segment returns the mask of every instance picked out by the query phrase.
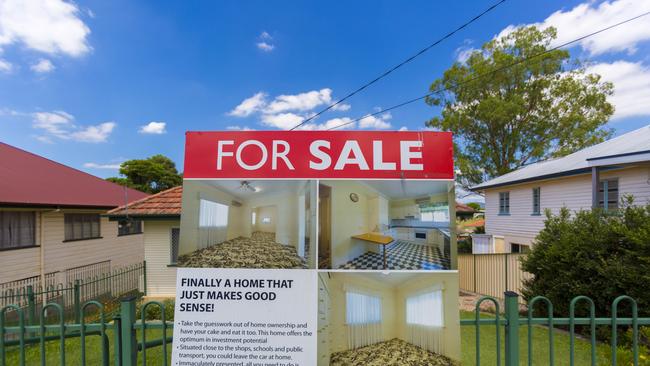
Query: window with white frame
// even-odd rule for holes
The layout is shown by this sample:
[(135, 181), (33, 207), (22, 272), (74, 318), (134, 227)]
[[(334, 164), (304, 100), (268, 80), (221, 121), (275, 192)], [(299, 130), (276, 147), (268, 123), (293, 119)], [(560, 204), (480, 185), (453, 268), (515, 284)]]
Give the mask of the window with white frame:
[(541, 188), (539, 187), (534, 187), (532, 191), (532, 197), (533, 203), (532, 214), (535, 215), (540, 215), (541, 213)]
[(510, 214), (510, 207), (509, 192), (500, 192), (499, 195), (499, 214), (506, 215)]
[(382, 312), (381, 299), (380, 297), (354, 292), (346, 292), (346, 323), (350, 325), (363, 324), (370, 324), (381, 323), (382, 319)]
[(420, 220), (424, 222), (449, 222), (449, 205), (446, 203), (427, 203), (419, 206), (420, 210)]
[(443, 298), (442, 290), (438, 289), (419, 294), (412, 296), (406, 298), (406, 312), (407, 324), (416, 325), (435, 327), (440, 327), (444, 326), (443, 309)]
[(226, 227), (228, 224), (228, 216), (229, 206), (212, 201), (201, 199), (200, 202), (199, 227), (207, 228), (208, 227)]
[(599, 207), (603, 208), (606, 210), (618, 209), (619, 193), (619, 188), (618, 179), (610, 179), (608, 180), (603, 180), (599, 182), (599, 191), (598, 195), (599, 203)]

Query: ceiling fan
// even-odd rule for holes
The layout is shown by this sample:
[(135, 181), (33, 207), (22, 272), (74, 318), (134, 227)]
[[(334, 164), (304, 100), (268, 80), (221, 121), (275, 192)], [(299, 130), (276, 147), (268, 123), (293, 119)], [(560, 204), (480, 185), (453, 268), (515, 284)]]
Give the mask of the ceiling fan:
[(251, 185), (252, 184), (248, 181), (242, 181), (241, 180), (239, 189), (243, 191), (257, 192), (257, 189)]

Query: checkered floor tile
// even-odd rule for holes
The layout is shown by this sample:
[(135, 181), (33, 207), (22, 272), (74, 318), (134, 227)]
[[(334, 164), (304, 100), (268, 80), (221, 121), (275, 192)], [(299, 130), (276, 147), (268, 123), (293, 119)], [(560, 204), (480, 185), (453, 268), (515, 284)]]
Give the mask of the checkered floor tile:
[[(387, 246), (387, 269), (392, 270), (436, 270), (449, 269), (449, 258), (444, 257), (437, 246), (424, 245), (401, 240), (396, 240), (395, 242)], [(359, 269), (380, 270), (384, 269), (382, 253), (367, 252), (360, 256), (339, 267), (341, 269)]]

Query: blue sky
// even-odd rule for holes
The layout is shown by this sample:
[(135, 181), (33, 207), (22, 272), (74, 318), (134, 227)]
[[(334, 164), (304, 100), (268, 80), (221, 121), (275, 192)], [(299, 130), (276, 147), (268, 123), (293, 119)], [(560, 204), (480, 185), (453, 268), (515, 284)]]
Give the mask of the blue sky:
[[(172, 157), (181, 170), (185, 130), (274, 129), (289, 126), (368, 81), (491, 5), (494, 1), (451, 2), (413, 1), (316, 2), (224, 1), (173, 1), (79, 0), (74, 3), (62, 0), (0, 0), (0, 140), (101, 177), (114, 176), (121, 161), (160, 153)], [(430, 83), (467, 51), (498, 35), (512, 25), (539, 23), (557, 25), (560, 39), (572, 39), (650, 9), (650, 1), (615, 0), (607, 2), (509, 0), (488, 15), (349, 101), (341, 108), (319, 117), (309, 128), (324, 128), (426, 93)], [(609, 124), (619, 134), (650, 124), (650, 16), (570, 49), (572, 54), (590, 62), (590, 67), (615, 83), (617, 113)], [(422, 129), (425, 121), (440, 112), (421, 102), (355, 125), (360, 129)]]

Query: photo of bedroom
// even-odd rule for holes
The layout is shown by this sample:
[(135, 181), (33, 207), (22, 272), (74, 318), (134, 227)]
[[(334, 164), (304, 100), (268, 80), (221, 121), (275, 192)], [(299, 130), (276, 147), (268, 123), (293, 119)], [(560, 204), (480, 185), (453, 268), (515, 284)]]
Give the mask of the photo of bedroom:
[(324, 180), (319, 182), (319, 269), (415, 270), (444, 270), (456, 268), (456, 246), (454, 218), (455, 214), (455, 194), (453, 181), (397, 180)]
[(458, 276), (456, 271), (412, 272), (319, 272), (318, 333), (318, 366), (366, 365), (375, 366), (396, 365), (458, 365), (460, 357), (460, 334), (457, 298), (458, 290)]
[(231, 268), (315, 268), (316, 253), (312, 239), (316, 237), (316, 185), (315, 181), (299, 180), (193, 180), (185, 179), (183, 184), (182, 209), (178, 266), (187, 267)]

